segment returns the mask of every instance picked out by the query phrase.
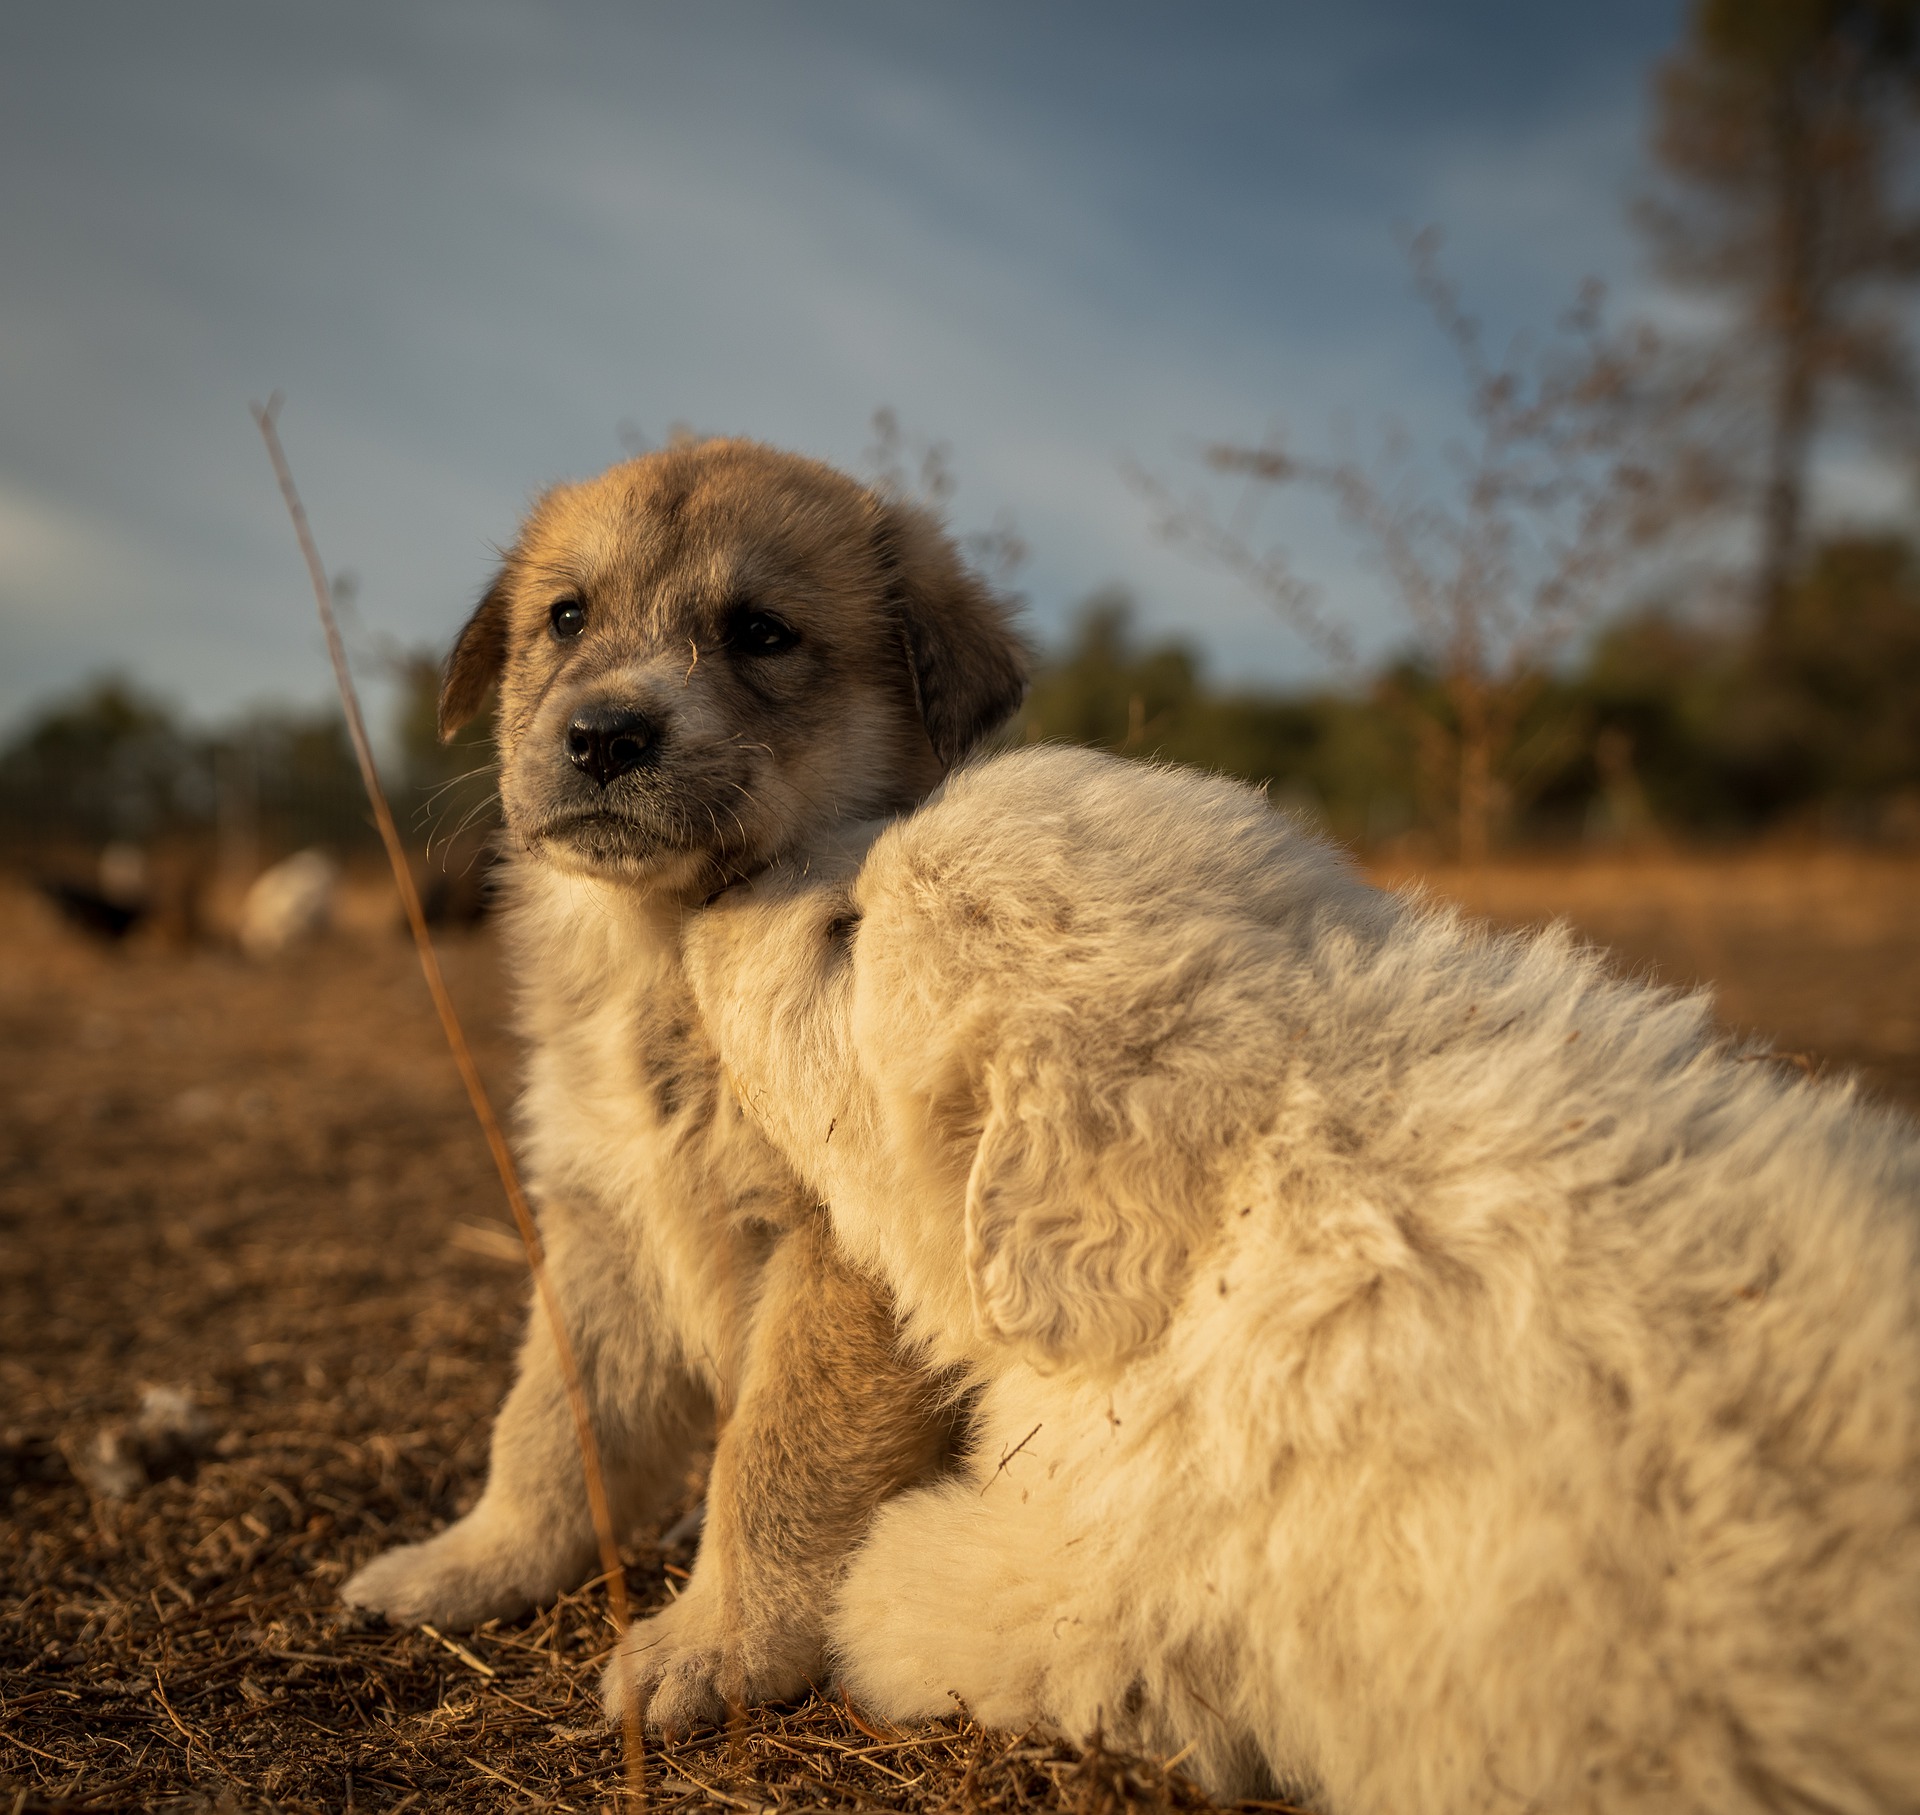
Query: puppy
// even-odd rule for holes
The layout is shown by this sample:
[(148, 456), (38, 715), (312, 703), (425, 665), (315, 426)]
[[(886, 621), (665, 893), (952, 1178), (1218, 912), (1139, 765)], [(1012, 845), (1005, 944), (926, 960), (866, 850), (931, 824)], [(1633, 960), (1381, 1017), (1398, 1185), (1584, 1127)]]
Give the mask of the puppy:
[(1744, 1061), (1711, 1032), (1707, 1003), (1619, 980), (1562, 934), (1501, 937), (1362, 885), (1331, 852), (1237, 784), (1060, 749), (980, 763), (880, 836), (852, 879), (769, 878), (714, 905), (687, 933), (693, 991), (739, 1091), (777, 1146), (826, 1199), (848, 1254), (889, 1288), (922, 1355), (983, 1385), (970, 1471), (893, 1499), (848, 1571), (831, 1627), (843, 1681), (874, 1712), (903, 1721), (966, 1705), (994, 1725), (1042, 1724), (1173, 1754), (1221, 1793), (1278, 1786), (1337, 1810), (1879, 1811), (1920, 1807), (1920, 1130), (1838, 1088)]
[[(687, 1592), (631, 1635), (635, 1678), (654, 1725), (680, 1729), (741, 1704), (789, 1695), (822, 1672), (822, 1609), (877, 1502), (931, 1466), (948, 1433), (923, 1377), (896, 1356), (890, 1308), (836, 1258), (813, 1198), (726, 1094), (678, 963), (680, 917), (726, 883), (831, 837), (837, 825), (908, 807), (1019, 701), (1025, 664), (1005, 609), (965, 568), (930, 518), (819, 465), (741, 440), (675, 446), (542, 497), (448, 658), (439, 711), (443, 736), (472, 719), (495, 687), (506, 854), (504, 925), (529, 1052), (519, 1146), (622, 1525), (657, 1518), (683, 1486), (692, 1456), (721, 1420), (699, 1561)], [(550, 1330), (536, 1311), (493, 1435), (488, 1483), (473, 1511), (436, 1538), (382, 1555), (347, 1582), (345, 1600), (403, 1622), (459, 1627), (514, 1614), (583, 1580), (597, 1553)]]

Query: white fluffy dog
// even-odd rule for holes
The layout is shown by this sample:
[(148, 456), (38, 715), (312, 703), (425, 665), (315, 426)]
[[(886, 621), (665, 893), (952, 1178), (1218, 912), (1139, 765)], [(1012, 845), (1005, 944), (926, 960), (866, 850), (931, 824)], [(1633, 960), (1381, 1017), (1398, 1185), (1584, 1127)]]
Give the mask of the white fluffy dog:
[(981, 1389), (970, 1471), (885, 1506), (843, 1586), (832, 1628), (844, 1683), (896, 1721), (968, 1708), (994, 1725), (1040, 1724), (1173, 1754), (1219, 1792), (1273, 1783), (1342, 1811), (1873, 1811), (1920, 1808), (1920, 1141), (1911, 1122), (1732, 1050), (1711, 1029), (1707, 1002), (1621, 980), (1564, 935), (1500, 936), (1361, 884), (1335, 855), (1239, 785), (1060, 749), (979, 764), (880, 836), (854, 874), (771, 877), (721, 900), (689, 929), (690, 974), (740, 1096), (825, 1199), (848, 1254), (887, 1283), (930, 1365), (961, 1368)]

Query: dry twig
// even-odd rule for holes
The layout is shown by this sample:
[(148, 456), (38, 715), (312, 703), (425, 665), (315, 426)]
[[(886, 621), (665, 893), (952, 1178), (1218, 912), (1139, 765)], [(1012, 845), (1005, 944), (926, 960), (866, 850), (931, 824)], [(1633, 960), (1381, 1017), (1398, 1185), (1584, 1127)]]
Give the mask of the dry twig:
[[(617, 1632), (624, 1636), (630, 1617), (624, 1572), (596, 1440), (571, 1341), (545, 1263), (544, 1250), (509, 1147), (446, 986), (415, 882), (381, 784), (333, 605), (331, 587), (275, 426), (281, 399), (277, 395), (253, 409), (308, 570), (358, 766), (404, 908), (426, 982), (453, 1057), (504, 1189), (553, 1338), (575, 1424), (586, 1488)], [(634, 1695), (623, 1681), (623, 1734), (629, 1799), (638, 1807), (645, 1803), (644, 1739)], [(616, 1639), (615, 1668), (623, 1677), (628, 1665)]]

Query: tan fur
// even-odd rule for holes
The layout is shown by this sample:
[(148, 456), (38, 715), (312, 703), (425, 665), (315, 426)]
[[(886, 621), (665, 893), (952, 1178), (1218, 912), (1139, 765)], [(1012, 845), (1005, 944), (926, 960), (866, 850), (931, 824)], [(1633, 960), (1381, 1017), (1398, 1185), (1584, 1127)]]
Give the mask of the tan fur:
[[(811, 1198), (726, 1092), (676, 957), (681, 918), (727, 881), (830, 842), (840, 824), (908, 806), (1018, 701), (1024, 664), (1002, 607), (966, 571), (934, 523), (822, 466), (743, 441), (676, 447), (541, 498), (447, 663), (442, 730), (465, 723), (495, 686), (508, 855), (505, 922), (529, 1053), (519, 1143), (623, 1524), (659, 1517), (718, 1421), (707, 1528), (691, 1585), (667, 1612), (636, 1624), (630, 1645), (653, 1724), (679, 1729), (737, 1704), (794, 1693), (823, 1669), (822, 1619), (829, 1592), (876, 1503), (931, 1466), (948, 1435), (924, 1377), (894, 1355), (888, 1306), (835, 1256)], [(375, 1559), (346, 1585), (345, 1599), (400, 1620), (460, 1627), (514, 1613), (583, 1579), (596, 1553), (550, 1335), (536, 1314), (494, 1432), (489, 1482), (477, 1506), (444, 1534)], [(582, 714), (636, 714), (635, 767), (601, 781), (568, 753)], [(754, 613), (773, 614), (795, 640), (769, 655), (742, 639)], [(553, 610), (579, 605), (579, 634), (557, 635)]]
[(687, 972), (742, 1099), (831, 1207), (837, 1237), (890, 1288), (921, 1353), (978, 1383), (970, 1469), (883, 1505), (843, 1584), (831, 1630), (844, 1685), (873, 1712), (898, 1721), (945, 1713), (956, 1694), (988, 1724), (1052, 1727), (1169, 1754), (1219, 1792), (1285, 1788), (1341, 1815), (1543, 1810), (1613, 1815), (1857, 1815), (1920, 1810), (1920, 1130), (1905, 1118), (1727, 1047), (1704, 1002), (1619, 979), (1562, 933), (1504, 937), (1363, 886), (1335, 854), (1235, 783), (1060, 749), (980, 762), (879, 836), (855, 875), (821, 866), (735, 891), (688, 927)]

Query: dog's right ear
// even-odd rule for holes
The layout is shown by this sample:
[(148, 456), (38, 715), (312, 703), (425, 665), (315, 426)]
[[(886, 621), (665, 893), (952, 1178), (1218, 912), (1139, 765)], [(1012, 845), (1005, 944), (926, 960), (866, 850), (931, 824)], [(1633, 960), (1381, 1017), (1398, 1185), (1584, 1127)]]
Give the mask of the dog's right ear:
[(1036, 1052), (996, 1058), (986, 1077), (986, 1114), (965, 1191), (966, 1264), (976, 1323), (981, 1332), (1020, 1350), (1040, 1366), (1114, 1362), (1153, 1340), (1165, 1326), (1184, 1286), (1195, 1238), (1193, 1193), (1168, 1150), (1179, 1143), (1156, 1137), (1164, 1105), (1139, 1100), (1097, 1106), (1075, 1090), (1072, 1065)]
[(949, 768), (1014, 712), (1027, 690), (1028, 660), (1005, 604), (965, 565), (952, 542), (929, 514), (910, 504), (895, 501), (885, 507), (877, 540), (914, 694), (931, 745), (943, 766)]
[(437, 730), (442, 742), (450, 740), (480, 712), (488, 692), (501, 675), (507, 655), (509, 599), (508, 570), (503, 567), (458, 636), (446, 660), (438, 703)]

